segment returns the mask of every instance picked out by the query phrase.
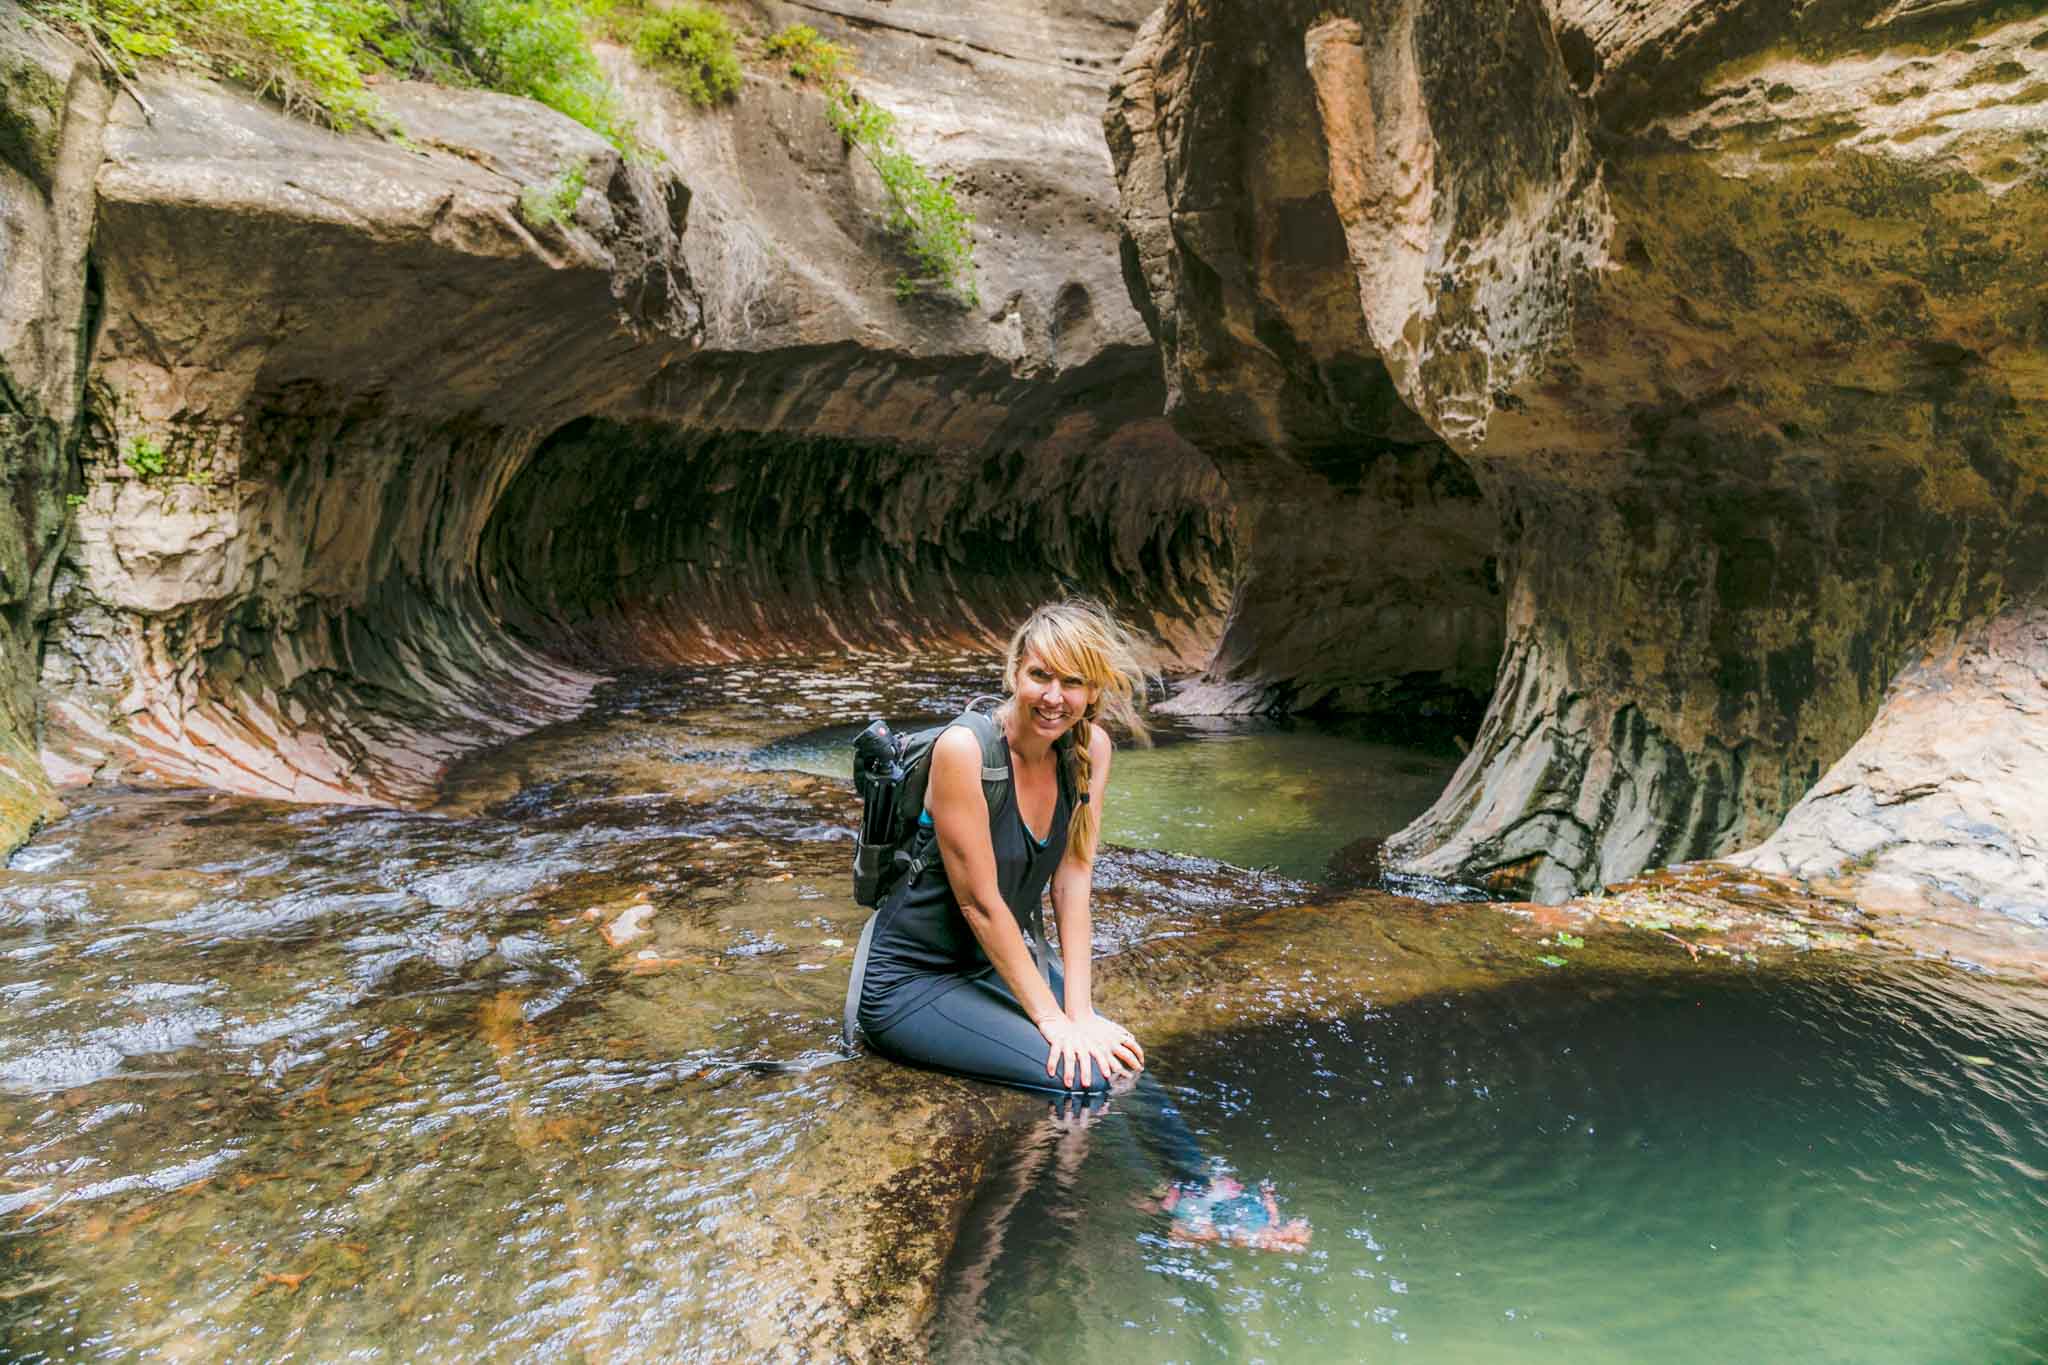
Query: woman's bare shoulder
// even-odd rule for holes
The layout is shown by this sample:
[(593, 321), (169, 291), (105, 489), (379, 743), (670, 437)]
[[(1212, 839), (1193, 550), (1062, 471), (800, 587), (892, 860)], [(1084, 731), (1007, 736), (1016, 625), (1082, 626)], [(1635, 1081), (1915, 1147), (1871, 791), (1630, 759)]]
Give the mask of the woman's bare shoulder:
[(1106, 727), (1099, 724), (1090, 725), (1089, 756), (1092, 761), (1099, 763), (1107, 760), (1115, 747)]

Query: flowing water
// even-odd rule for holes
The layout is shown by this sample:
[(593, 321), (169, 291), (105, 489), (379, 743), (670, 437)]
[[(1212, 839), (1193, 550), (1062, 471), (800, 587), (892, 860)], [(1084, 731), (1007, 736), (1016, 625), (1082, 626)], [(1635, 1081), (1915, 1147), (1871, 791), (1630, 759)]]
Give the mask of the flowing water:
[[(295, 806), (185, 792), (94, 792), (0, 873), (0, 1359), (759, 1358), (793, 1342), (826, 1356), (867, 1324), (915, 1320), (918, 1289), (874, 1280), (875, 1247), (936, 1248), (989, 1153), (1031, 1148), (1038, 1121), (1002, 1094), (842, 1054), (835, 1021), (859, 914), (845, 896), (853, 801), (837, 760), (819, 777), (790, 756), (850, 716), (945, 716), (990, 681), (964, 665), (836, 662), (671, 671), (608, 686), (589, 715), (463, 764), (430, 812)], [(1675, 1228), (1744, 1216), (1774, 1235), (1863, 1227), (1891, 1259), (1847, 1261), (1895, 1302), (1951, 1325), (1958, 1348), (2040, 1343), (2008, 1301), (2039, 1277), (2040, 1015), (1940, 977), (1901, 995), (1738, 993), (1680, 1037), (1620, 978), (1596, 996), (1515, 995), (1187, 1046), (1161, 1062), (1213, 1150), (1281, 1184), (1320, 1229), (1311, 1256), (1294, 1261), (1174, 1247), (1126, 1202), (1144, 1177), (1112, 1169), (1113, 1125), (1064, 1137), (1068, 1180), (979, 1243), (987, 1274), (948, 1289), (941, 1354), (1130, 1353), (1142, 1358), (1357, 1356), (1408, 1341), (1425, 1359), (1485, 1358), (1499, 1341), (1592, 1341), (1641, 1321), (1644, 1295), (1541, 1297), (1530, 1277), (1547, 1244), (1563, 1285), (1655, 1250), (1689, 1272), (1695, 1325), (1821, 1309), (1850, 1279), (1823, 1256), (1774, 1263), (1784, 1283), (1726, 1278), (1678, 1254)], [(1305, 903), (1343, 840), (1390, 831), (1427, 799), (1444, 756), (1249, 725), (1120, 755), (1111, 809), (1139, 850), (1110, 849), (1098, 869), (1098, 950), (1141, 960)], [(1336, 911), (1314, 911), (1316, 953), (1257, 991), (1264, 1019), (1358, 977), (1356, 995), (1409, 999), (1427, 982), (1508, 982), (1529, 964), (1488, 944), (1498, 916), (1380, 897), (1355, 933)], [(1855, 1084), (1774, 1061), (1859, 1043), (1874, 1063)], [(1099, 1280), (1115, 1301), (1037, 1328), (1029, 1307)], [(1953, 1075), (1908, 1065), (1921, 1036), (1990, 1060)], [(1758, 1129), (1777, 1136), (1810, 1126), (1830, 1160), (1791, 1167), (1780, 1143), (1746, 1148)], [(1581, 1047), (1634, 1032), (1677, 1048), (1679, 1061)], [(1460, 1298), (1484, 1248), (1518, 1277)], [(1369, 969), (1354, 949), (1368, 929), (1399, 938)], [(1727, 1183), (1748, 1152), (1754, 1188), (1731, 1206)], [(1754, 1071), (1759, 1118), (1731, 1102)], [(2015, 1209), (2005, 1241), (1983, 1230)], [(1013, 1161), (990, 1188), (1021, 1186)]]
[(1177, 1239), (1164, 1216), (1134, 1208), (1133, 1193), (1162, 1178), (1140, 1123), (1114, 1110), (1084, 1131), (1046, 1129), (1022, 1137), (973, 1210), (949, 1274), (935, 1354), (948, 1360), (1223, 1361), (1637, 1362), (1645, 1361), (2035, 1362), (2048, 1357), (2048, 993), (1920, 970), (1672, 979), (1575, 975), (1431, 998), (1345, 1020), (1222, 1034), (1174, 1056), (1163, 1069), (1199, 1142), (1314, 1225), (1306, 1253), (1251, 1252)]
[[(282, 1344), (319, 1359), (362, 1348), (387, 1357), (628, 1354), (650, 1341), (681, 1354), (742, 1355), (802, 1333), (837, 1271), (805, 1220), (858, 1220), (869, 1191), (841, 1148), (882, 1141), (913, 1153), (942, 1146), (957, 1115), (887, 1092), (871, 1059), (848, 1066), (835, 1037), (847, 962), (862, 918), (845, 893), (854, 808), (847, 780), (772, 770), (762, 745), (852, 715), (950, 714), (991, 680), (946, 662), (684, 670), (609, 686), (590, 715), (467, 763), (428, 813), (295, 806), (197, 793), (96, 792), (14, 858), (0, 893), (0, 1357), (272, 1358)], [(1111, 853), (1101, 870), (1104, 948), (1300, 897), (1299, 884), (1194, 858)]]

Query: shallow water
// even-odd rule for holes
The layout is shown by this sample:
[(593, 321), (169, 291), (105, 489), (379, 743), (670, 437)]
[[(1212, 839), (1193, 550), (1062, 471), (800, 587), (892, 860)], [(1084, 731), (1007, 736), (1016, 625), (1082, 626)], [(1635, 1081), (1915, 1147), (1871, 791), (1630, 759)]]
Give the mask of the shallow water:
[[(625, 679), (603, 690), (592, 713), (461, 765), (431, 812), (293, 806), (191, 793), (94, 793), (0, 873), (0, 1359), (736, 1358), (845, 1349), (845, 1334), (909, 1323), (959, 1198), (1017, 1121), (1029, 1147), (1036, 1110), (1003, 1093), (841, 1053), (836, 1018), (860, 913), (847, 901), (850, 784), (762, 765), (784, 740), (856, 716), (949, 714), (985, 683), (970, 666), (867, 660), (688, 670)], [(1009, 1307), (1079, 1274), (1117, 1284), (1147, 1359), (1257, 1355), (1295, 1329), (1292, 1306), (1324, 1303), (1325, 1335), (1294, 1338), (1288, 1359), (1379, 1348), (1397, 1331), (1489, 1358), (1498, 1304), (1448, 1296), (1431, 1222), (1403, 1223), (1452, 1179), (1431, 1167), (1368, 1190), (1358, 1133), (1393, 1132), (1409, 1161), (1434, 1148), (1527, 1180), (1525, 1192), (1461, 1214), (1464, 1241), (1485, 1243), (1498, 1211), (1540, 1206), (1571, 1227), (1586, 1157), (1556, 1133), (1481, 1161), (1489, 1117), (1466, 1081), (1441, 1087), (1440, 1110), (1380, 1112), (1397, 1063), (1432, 1082), (1487, 1074), (1502, 1093), (1586, 1074), (1533, 996), (1527, 1047), (1425, 1012), (1258, 1035), (1249, 1071), (1226, 1044), (1167, 1058), (1213, 1148), (1250, 1174), (1275, 1173), (1324, 1231), (1302, 1264), (1166, 1248), (1152, 1223), (1117, 1221), (1134, 1178), (1067, 1144), (1087, 1206), (1035, 1200), (1068, 1243), (1011, 1235), (984, 1298), (953, 1289), (953, 1313), (986, 1314), (995, 1352), (1104, 1354), (1092, 1317), (1032, 1329)], [(1505, 932), (1515, 920), (1383, 897), (1337, 905), (1328, 889), (1186, 853), (1110, 848), (1097, 868), (1097, 948), (1145, 967), (1161, 1015), (1199, 999), (1219, 933), (1277, 973), (1251, 982), (1240, 1019), (1527, 972), (1537, 949)], [(1896, 1101), (1965, 1130), (1994, 1110), (2015, 1147), (1971, 1150), (1985, 1191), (2039, 1168), (2036, 1036), (1962, 987), (1952, 1006), (1937, 982), (1916, 998), (1926, 1031), (1960, 1028), (2010, 1095), (1931, 1087)], [(1977, 1245), (1937, 1202), (1898, 1213), (1908, 1246)], [(1725, 1055), (1696, 1037), (1696, 1069), (1752, 1065), (1770, 1037), (1752, 1028)], [(1722, 1191), (1670, 1159), (1643, 1187), (1712, 1202)], [(1971, 1252), (1981, 1296), (2015, 1283), (2002, 1243)], [(1359, 1259), (1354, 1227), (1406, 1264), (1407, 1295)], [(1343, 759), (1324, 766), (1332, 820), (1355, 832)], [(1571, 1027), (1599, 1034), (1640, 1012), (1585, 1005)], [(1228, 739), (1177, 745), (1188, 761), (1241, 761)], [(1232, 927), (1296, 915), (1272, 945)], [(1373, 1274), (1332, 1299), (1333, 1264)], [(1410, 1313), (1356, 1330), (1331, 1314)], [(1732, 1124), (1699, 1138), (1717, 1152), (1743, 1131)], [(1970, 1209), (1971, 1191), (1944, 1176), (1945, 1199)], [(1631, 1306), (1586, 1301), (1625, 1329)], [(1937, 1153), (1908, 1146), (1906, 1160), (1935, 1170)], [(1970, 1290), (1927, 1269), (1951, 1299)]]
[[(873, 1183), (900, 1168), (943, 1180), (945, 1154), (986, 1129), (999, 1107), (975, 1098), (967, 1118), (943, 1107), (975, 1089), (846, 1058), (836, 1043), (840, 997), (861, 914), (846, 896), (853, 804), (848, 782), (758, 770), (749, 757), (766, 741), (846, 715), (956, 710), (979, 680), (943, 660), (931, 666), (835, 663), (690, 670), (628, 679), (604, 690), (593, 713), (462, 765), (433, 812), (295, 806), (193, 793), (96, 793), (14, 858), (0, 893), (0, 1358), (167, 1356), (269, 1360), (285, 1347), (316, 1359), (364, 1349), (386, 1358), (627, 1355), (652, 1342), (663, 1352), (735, 1358), (826, 1330), (843, 1275), (831, 1229), (866, 1224)], [(1300, 886), (1187, 858), (1110, 852), (1100, 868), (1104, 950), (1300, 896)], [(604, 930), (637, 915), (648, 932), (614, 944)]]
[[(1154, 747), (1121, 746), (1115, 754), (1104, 814), (1104, 838), (1119, 845), (1195, 855), (1313, 882), (1350, 869), (1331, 865), (1339, 850), (1371, 844), (1399, 829), (1429, 806), (1458, 765), (1453, 751), (1356, 739), (1301, 724), (1250, 718), (1206, 718), (1199, 722), (1169, 721), (1160, 726)], [(763, 767), (842, 778), (850, 769), (850, 746), (862, 724), (832, 726), (763, 747), (751, 760)], [(942, 720), (942, 716), (889, 716), (892, 725), (910, 727)]]
[(1200, 1361), (2037, 1361), (2048, 1357), (2048, 993), (1911, 968), (1798, 977), (1741, 975), (1669, 980), (1566, 976), (1428, 1000), (1347, 1020), (1222, 1035), (1172, 1058), (1166, 1076), (1205, 1147), (1248, 1181), (1272, 1179), (1287, 1213), (1310, 1218), (1315, 1236), (1306, 1254), (1262, 1253), (1175, 1242), (1165, 1216), (1132, 1207), (1161, 1171), (1130, 1117), (1114, 1112), (1079, 1135), (1047, 1128), (1020, 1140), (977, 1204), (949, 1271), (935, 1354), (947, 1360)]

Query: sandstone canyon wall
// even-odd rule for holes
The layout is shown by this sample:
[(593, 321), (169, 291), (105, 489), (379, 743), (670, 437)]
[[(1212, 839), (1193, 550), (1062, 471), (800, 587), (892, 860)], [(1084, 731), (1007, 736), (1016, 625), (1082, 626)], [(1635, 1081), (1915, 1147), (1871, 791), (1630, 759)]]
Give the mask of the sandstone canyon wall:
[[(977, 215), (979, 304), (900, 296), (879, 183), (827, 126), (819, 93), (757, 64), (732, 108), (697, 111), (615, 49), (602, 53), (658, 159), (637, 164), (548, 110), (489, 93), (384, 85), (406, 142), (322, 132), (234, 91), (160, 72), (140, 79), (149, 114), (61, 39), (9, 16), (0, 39), (0, 369), (11, 498), (0, 533), (0, 830), (14, 843), (54, 806), (51, 781), (183, 781), (294, 799), (418, 802), (455, 754), (576, 709), (608, 668), (809, 648), (984, 642), (1024, 604), (1067, 586), (1106, 594), (1198, 678), (1174, 709), (1368, 713), (1459, 726), (1472, 751), (1438, 803), (1385, 848), (1388, 865), (1555, 898), (1659, 864), (1753, 849), (1757, 867), (2043, 916), (2048, 832), (2025, 757), (2044, 748), (2040, 616), (2047, 578), (2048, 15), (2042, 5), (1474, 0), (974, 6), (741, 5), (762, 32), (805, 20), (857, 46), (862, 86)], [(518, 204), (578, 166), (586, 184), (566, 222), (535, 226)]]
[[(578, 709), (603, 668), (826, 646), (985, 642), (1025, 603), (1072, 586), (1108, 594), (1150, 630), (1167, 659), (1205, 660), (1228, 598), (1233, 521), (1212, 464), (1164, 424), (1156, 355), (1116, 270), (1113, 181), (1094, 115), (1139, 14), (1108, 5), (1061, 15), (994, 5), (968, 23), (888, 5), (851, 5), (838, 17), (770, 3), (749, 10), (763, 32), (809, 18), (858, 45), (863, 94), (897, 112), (912, 150), (957, 181), (978, 222), (980, 307), (899, 296), (879, 184), (826, 124), (821, 96), (762, 65), (730, 109), (698, 111), (615, 49), (604, 53), (655, 156), (637, 164), (552, 111), (496, 94), (387, 83), (378, 92), (406, 140), (331, 134), (217, 85), (159, 72), (138, 78), (146, 110), (61, 39), (9, 15), (6, 161), (9, 447), (16, 483), (0, 722), (12, 741), (6, 839), (16, 843), (50, 805), (47, 780), (176, 782), (300, 800), (418, 802), (457, 753)], [(565, 222), (535, 226), (519, 201), (577, 166), (586, 185)]]
[[(1924, 895), (1958, 894), (2042, 918), (2048, 811), (2013, 772), (2041, 746), (2039, 605), (2048, 573), (2048, 232), (2048, 16), (2040, 5), (1432, 0), (1239, 6), (1168, 0), (1123, 62), (1107, 116), (1123, 200), (1126, 272), (1164, 353), (1173, 421), (1238, 482), (1268, 483), (1336, 516), (1330, 543), (1437, 629), (1361, 630), (1302, 674), (1289, 662), (1297, 619), (1236, 613), (1216, 684), (1299, 687), (1299, 679), (1444, 673), (1449, 639), (1482, 656), (1477, 581), (1497, 579), (1505, 599), (1499, 671), (1470, 755), (1436, 806), (1387, 844), (1388, 863), (1556, 898), (1668, 862), (1731, 853), (1781, 831), (1760, 865), (1854, 874), (1877, 863)], [(1418, 461), (1460, 473), (1430, 486), (1461, 491), (1347, 515), (1352, 489)], [(1251, 518), (1242, 548), (1248, 578), (1299, 553)], [(1842, 802), (1893, 814), (1848, 835)], [(1929, 734), (1947, 725), (1979, 734), (1936, 757)]]

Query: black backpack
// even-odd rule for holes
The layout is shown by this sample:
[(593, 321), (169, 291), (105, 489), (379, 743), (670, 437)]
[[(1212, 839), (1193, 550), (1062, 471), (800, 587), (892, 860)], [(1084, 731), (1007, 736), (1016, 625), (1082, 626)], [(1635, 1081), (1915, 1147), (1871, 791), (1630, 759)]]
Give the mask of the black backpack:
[(876, 908), (906, 876), (914, 879), (936, 854), (934, 834), (919, 822), (929, 781), (931, 753), (939, 737), (955, 723), (972, 729), (982, 745), (984, 794), (992, 810), (1010, 777), (1006, 736), (996, 718), (981, 706), (1002, 699), (983, 696), (973, 699), (958, 719), (907, 733), (896, 733), (882, 720), (873, 721), (854, 741), (853, 781), (864, 805), (854, 855), (854, 895), (858, 905)]

